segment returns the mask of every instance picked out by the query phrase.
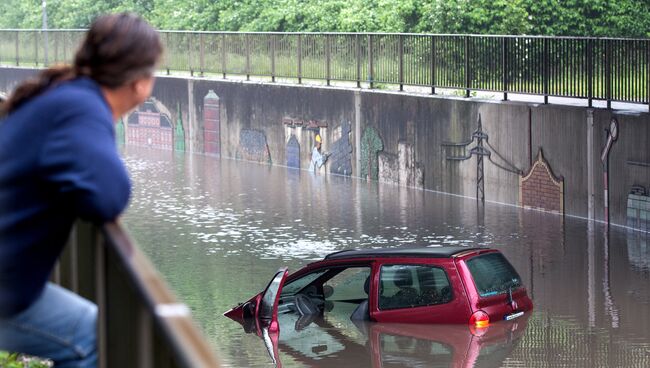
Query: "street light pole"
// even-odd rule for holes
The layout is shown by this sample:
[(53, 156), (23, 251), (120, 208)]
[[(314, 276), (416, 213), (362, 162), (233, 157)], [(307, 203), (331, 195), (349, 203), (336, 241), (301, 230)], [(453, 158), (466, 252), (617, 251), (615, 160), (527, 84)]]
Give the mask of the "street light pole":
[(44, 35), (44, 65), (47, 66), (48, 62), (48, 35), (47, 28), (48, 30), (47, 19), (47, 15), (46, 0), (42, 0), (42, 28)]

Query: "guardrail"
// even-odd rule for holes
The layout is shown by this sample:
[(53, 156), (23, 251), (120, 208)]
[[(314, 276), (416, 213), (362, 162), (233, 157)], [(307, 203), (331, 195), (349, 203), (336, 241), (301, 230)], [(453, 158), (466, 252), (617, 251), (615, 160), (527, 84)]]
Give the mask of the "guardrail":
[(220, 365), (211, 348), (194, 325), (187, 306), (178, 302), (169, 290), (156, 270), (130, 239), (118, 223), (111, 223), (100, 228), (86, 223), (78, 222), (73, 230), (67, 246), (53, 274), (53, 281), (96, 303), (99, 309), (98, 344), (100, 367), (136, 367), (140, 368), (163, 367), (219, 367)]
[[(295, 79), (300, 83), (305, 79), (330, 81), (346, 81), (373, 88), (380, 84), (398, 85), (401, 91), (405, 85), (425, 87), (433, 93), (439, 88), (462, 90), (468, 98), (472, 91), (486, 91), (502, 93), (505, 100), (508, 93), (544, 95), (546, 103), (550, 96), (588, 99), (590, 107), (593, 100), (615, 101), (650, 104), (650, 39), (588, 38), (524, 36), (454, 35), (356, 33), (257, 33), (160, 31), (166, 47), (166, 60), (161, 66), (168, 73), (179, 71), (202, 75), (238, 75), (266, 77)], [(0, 62), (6, 64), (43, 66), (49, 63), (70, 61), (84, 30), (0, 30)]]

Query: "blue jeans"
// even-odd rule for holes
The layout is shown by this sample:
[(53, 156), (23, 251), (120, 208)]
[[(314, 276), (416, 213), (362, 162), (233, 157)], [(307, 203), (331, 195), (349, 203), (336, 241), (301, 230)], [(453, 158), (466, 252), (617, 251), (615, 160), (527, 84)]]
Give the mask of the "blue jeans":
[(8, 319), (0, 319), (0, 350), (23, 353), (53, 360), (56, 368), (85, 367), (97, 367), (96, 333), (97, 315), (97, 307), (89, 301), (73, 293), (49, 282), (42, 295), (26, 310)]

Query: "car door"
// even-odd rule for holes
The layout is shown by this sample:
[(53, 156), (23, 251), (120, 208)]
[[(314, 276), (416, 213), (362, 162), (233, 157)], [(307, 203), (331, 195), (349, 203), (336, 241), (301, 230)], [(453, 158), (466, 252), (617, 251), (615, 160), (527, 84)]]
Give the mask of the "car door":
[(263, 327), (267, 327), (271, 333), (278, 330), (278, 307), (281, 291), (288, 274), (288, 269), (284, 267), (279, 269), (273, 277), (264, 291), (261, 295), (260, 301), (257, 306), (255, 314), (256, 318), (260, 321)]
[(453, 324), (458, 323), (467, 323), (470, 313), (465, 291), (452, 261), (442, 264), (430, 264), (405, 261), (404, 263), (392, 262), (383, 262), (376, 267), (374, 297), (371, 301), (371, 318), (378, 322), (431, 323)]

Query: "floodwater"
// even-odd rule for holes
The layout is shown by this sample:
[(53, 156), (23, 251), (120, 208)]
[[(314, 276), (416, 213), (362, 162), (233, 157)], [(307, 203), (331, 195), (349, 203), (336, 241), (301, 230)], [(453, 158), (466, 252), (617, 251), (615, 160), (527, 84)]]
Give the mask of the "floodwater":
[(191, 307), (194, 317), (226, 366), (239, 367), (273, 367), (273, 363), (261, 338), (221, 314), (264, 288), (279, 267), (288, 266), (291, 271), (336, 250), (355, 247), (439, 246), (444, 245), (490, 246), (501, 250), (520, 273), (536, 308), (530, 317), (511, 324), (494, 323), (483, 336), (474, 336), (466, 326), (437, 326), (378, 324), (355, 325), (347, 318), (331, 318), (306, 324), (294, 320), (280, 321), (279, 358), (283, 367), (650, 367), (650, 248), (647, 235), (612, 227), (608, 232), (604, 226), (577, 219), (487, 203), (484, 209), (477, 209), (476, 200), (335, 176), (313, 176), (310, 172), (217, 158), (129, 147), (123, 153), (134, 182), (133, 200), (122, 221), (180, 298)]

